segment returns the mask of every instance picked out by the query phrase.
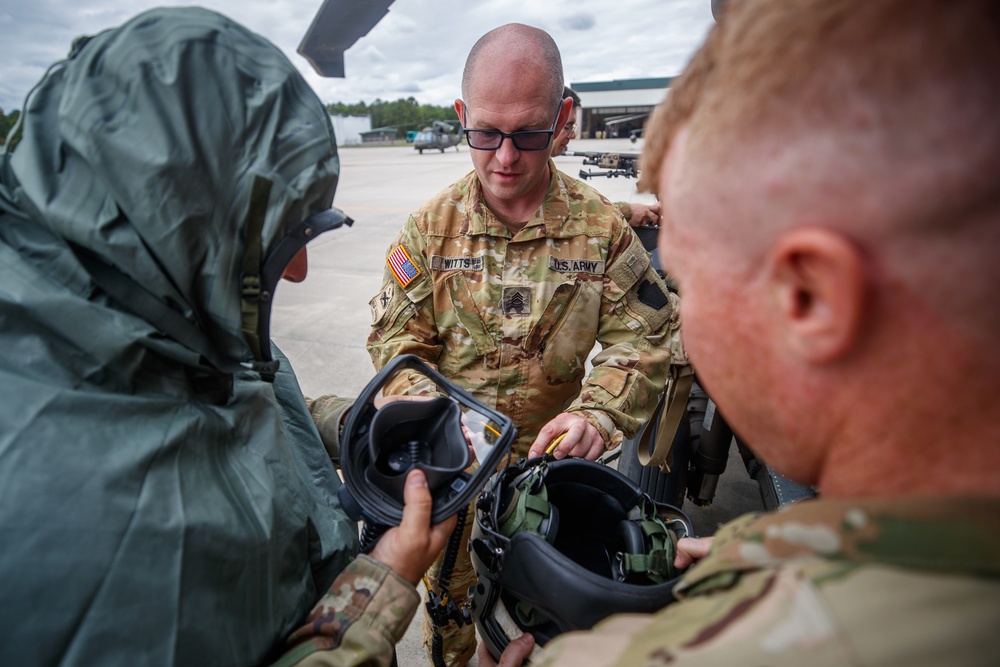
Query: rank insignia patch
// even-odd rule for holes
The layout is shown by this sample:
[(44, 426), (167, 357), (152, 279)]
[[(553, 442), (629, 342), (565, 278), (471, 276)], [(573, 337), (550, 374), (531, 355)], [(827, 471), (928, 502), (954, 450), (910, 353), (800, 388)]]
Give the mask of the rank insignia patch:
[(410, 284), (419, 276), (421, 272), (415, 265), (406, 249), (403, 245), (399, 245), (391, 252), (386, 261), (396, 279), (404, 289)]
[(503, 311), (505, 315), (521, 315), (530, 314), (531, 310), (531, 288), (524, 286), (518, 286), (516, 287), (504, 287), (503, 291), (502, 302)]

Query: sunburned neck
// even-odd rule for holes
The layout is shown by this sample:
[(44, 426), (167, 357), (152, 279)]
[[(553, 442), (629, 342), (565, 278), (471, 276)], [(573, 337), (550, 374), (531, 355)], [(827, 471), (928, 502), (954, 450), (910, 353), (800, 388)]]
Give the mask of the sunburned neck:
[(513, 235), (521, 230), (534, 215), (545, 200), (548, 193), (551, 179), (551, 172), (547, 178), (543, 179), (535, 189), (535, 190), (515, 199), (497, 199), (484, 189), (483, 196), (486, 204), (491, 211), (507, 228)]
[[(1000, 423), (986, 397), (960, 399), (950, 395), (933, 410), (914, 405), (910, 411), (902, 410), (895, 412), (901, 418), (892, 424), (868, 423), (864, 435), (858, 430), (831, 448), (819, 481), (821, 494), (839, 497), (885, 496), (1000, 495)], [(962, 406), (960, 410), (953, 410), (946, 405)]]

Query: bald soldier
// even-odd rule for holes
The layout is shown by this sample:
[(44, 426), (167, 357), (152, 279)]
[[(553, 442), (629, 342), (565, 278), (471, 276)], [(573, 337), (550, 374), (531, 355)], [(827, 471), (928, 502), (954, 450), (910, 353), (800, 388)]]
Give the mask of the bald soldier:
[[(657, 113), (646, 147), (644, 176), (656, 184), (665, 209), (659, 248), (679, 280), (684, 297), (684, 342), (700, 378), (732, 425), (772, 466), (801, 483), (818, 485), (822, 496), (779, 513), (739, 519), (719, 530), (710, 553), (685, 575), (676, 590), (682, 600), (651, 616), (612, 617), (589, 632), (562, 635), (545, 648), (540, 665), (996, 665), (1000, 655), (1000, 416), (995, 406), (1000, 390), (1000, 261), (1000, 124), (1000, 14), (996, 2), (915, 0), (749, 0), (729, 4), (705, 46)], [(500, 664), (518, 666), (534, 642), (527, 636), (510, 644)], [(481, 666), (494, 664), (481, 650)]]
[[(573, 101), (565, 98), (560, 52), (547, 32), (514, 23), (488, 32), (472, 49), (463, 74), (462, 97), (455, 105), (469, 144), (474, 170), (436, 195), (410, 217), (388, 249), (383, 286), (371, 303), (374, 322), (367, 346), (377, 369), (405, 352), (422, 357), (483, 402), (512, 417), (520, 432), (513, 449), (517, 457), (538, 456), (554, 446), (555, 457), (578, 456), (593, 459), (637, 432), (654, 408), (671, 362), (685, 363), (678, 341), (676, 300), (650, 266), (648, 254), (615, 207), (591, 187), (558, 171), (550, 158), (550, 140), (566, 124)], [(449, 665), (465, 664), (475, 653), (474, 626), (446, 635), (444, 656)], [(461, 604), (476, 577), (464, 548), (451, 579), (451, 596)], [(420, 378), (407, 375), (390, 386), (387, 393), (422, 393)], [(596, 343), (602, 347), (588, 375), (584, 366)], [(425, 626), (425, 639), (430, 644), (433, 633)]]

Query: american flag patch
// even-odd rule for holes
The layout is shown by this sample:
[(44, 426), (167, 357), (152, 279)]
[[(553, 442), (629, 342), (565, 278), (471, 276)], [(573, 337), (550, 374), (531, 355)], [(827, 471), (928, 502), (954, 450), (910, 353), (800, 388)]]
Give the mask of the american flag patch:
[(404, 246), (398, 245), (390, 254), (387, 258), (387, 263), (392, 272), (402, 287), (405, 288), (417, 278), (421, 272), (414, 264), (410, 256)]

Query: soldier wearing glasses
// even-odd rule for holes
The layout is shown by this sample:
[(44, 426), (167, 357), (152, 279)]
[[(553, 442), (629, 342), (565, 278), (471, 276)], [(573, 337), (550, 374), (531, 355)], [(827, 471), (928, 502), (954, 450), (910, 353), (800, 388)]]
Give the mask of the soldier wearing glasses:
[[(635, 434), (654, 409), (669, 363), (685, 361), (678, 342), (678, 303), (649, 265), (649, 256), (612, 204), (591, 187), (558, 171), (550, 158), (551, 139), (568, 121), (573, 99), (565, 98), (560, 52), (547, 32), (511, 23), (487, 33), (473, 47), (464, 70), (461, 99), (456, 101), (475, 170), (440, 192), (410, 216), (387, 251), (384, 283), (371, 302), (373, 327), (367, 346), (377, 369), (399, 354), (417, 353), (477, 397), (513, 418), (521, 433), (514, 447), (516, 457), (543, 455), (557, 437), (565, 434), (553, 452), (557, 458), (576, 456), (592, 459)], [(465, 664), (475, 652), (474, 626), (468, 625), (456, 632), (452, 624), (447, 631), (444, 656), (448, 664)], [(475, 576), (464, 550), (451, 577), (452, 597), (461, 605)], [(421, 393), (420, 378), (400, 378), (386, 393)], [(597, 342), (602, 349), (588, 375), (584, 365)], [(429, 643), (430, 630), (425, 619), (425, 643)]]

